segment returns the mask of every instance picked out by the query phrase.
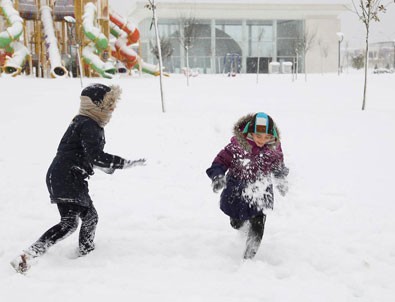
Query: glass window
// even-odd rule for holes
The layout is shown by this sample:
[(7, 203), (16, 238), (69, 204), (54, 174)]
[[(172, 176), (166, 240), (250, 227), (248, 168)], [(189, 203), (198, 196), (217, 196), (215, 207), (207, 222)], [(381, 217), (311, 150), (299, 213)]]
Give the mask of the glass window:
[(216, 27), (221, 30), (229, 36), (230, 37), (221, 37), (224, 38), (231, 38), (236, 41), (242, 41), (242, 29), (241, 25), (224, 25)]
[(230, 38), (238, 42), (242, 42), (242, 34), (243, 34), (241, 21), (235, 20), (223, 21), (225, 20), (221, 20), (216, 22), (216, 28), (221, 31), (225, 33), (227, 35), (221, 35), (220, 39), (221, 38)]
[(277, 43), (277, 55), (280, 56), (295, 56), (296, 54), (296, 50), (298, 47), (298, 40), (294, 39), (279, 39)]
[(279, 57), (296, 56), (296, 50), (300, 45), (301, 39), (303, 35), (303, 21), (299, 20), (277, 20), (277, 56)]
[(190, 58), (190, 68), (200, 68), (204, 70), (208, 68), (211, 68), (211, 61), (210, 57), (202, 57), (197, 56)]
[(248, 55), (252, 57), (273, 57), (273, 38), (274, 40), (273, 31), (273, 21), (250, 21), (247, 23), (248, 39)]
[(250, 47), (249, 56), (256, 57), (272, 57), (273, 51), (273, 43), (271, 42), (263, 42), (253, 41), (250, 43)]
[(284, 38), (299, 38), (302, 36), (303, 22), (300, 20), (278, 20), (277, 23), (277, 36), (279, 39)]
[(272, 25), (250, 25), (248, 26), (249, 30), (249, 39), (252, 41), (270, 41), (270, 43), (273, 39), (273, 29)]
[(158, 23), (158, 27), (159, 35), (160, 37), (164, 37), (168, 36), (168, 25), (166, 24), (161, 24), (159, 25)]
[(197, 37), (192, 44), (192, 46), (190, 49), (190, 55), (199, 56), (210, 56), (211, 54), (211, 39), (206, 38), (202, 37), (204, 38)]

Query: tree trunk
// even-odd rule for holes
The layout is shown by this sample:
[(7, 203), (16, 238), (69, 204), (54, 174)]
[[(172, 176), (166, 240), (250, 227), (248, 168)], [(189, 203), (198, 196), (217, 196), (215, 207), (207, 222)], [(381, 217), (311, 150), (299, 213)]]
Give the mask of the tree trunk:
[(165, 110), (165, 106), (163, 88), (163, 76), (162, 57), (160, 41), (159, 34), (157, 18), (156, 13), (156, 9), (154, 1), (152, 1), (152, 7), (154, 23), (156, 39), (157, 46), (158, 50), (159, 61), (159, 65), (160, 91), (162, 107), (162, 111), (164, 114)]
[(304, 52), (303, 60), (303, 64), (305, 76), (305, 81), (307, 81), (307, 77), (306, 62), (306, 52)]
[(189, 53), (188, 49), (189, 47), (187, 46), (185, 47), (186, 51), (186, 74), (187, 82), (187, 86), (189, 86), (189, 78), (190, 74), (189, 61)]
[(367, 84), (367, 80), (368, 72), (367, 74), (368, 69), (368, 65), (369, 45), (369, 26), (367, 23), (366, 28), (366, 38), (365, 53), (365, 57), (364, 64), (365, 62), (364, 71), (364, 86), (363, 97), (362, 110), (365, 110), (366, 102), (366, 96)]
[(297, 54), (296, 61), (296, 66), (295, 71), (296, 69), (295, 76), (296, 81), (298, 77), (299, 62), (299, 58)]
[(257, 85), (258, 84), (259, 78), (258, 79), (259, 75), (260, 62), (260, 58), (258, 55), (257, 62), (257, 68), (256, 81)]

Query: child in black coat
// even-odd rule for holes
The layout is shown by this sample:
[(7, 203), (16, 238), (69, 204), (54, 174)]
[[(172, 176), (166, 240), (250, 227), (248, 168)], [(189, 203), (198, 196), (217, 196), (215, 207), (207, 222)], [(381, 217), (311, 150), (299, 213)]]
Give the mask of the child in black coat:
[(50, 195), (51, 202), (57, 205), (60, 215), (60, 222), (48, 230), (34, 243), (11, 262), (17, 272), (24, 273), (30, 268), (31, 260), (44, 254), (52, 245), (70, 235), (77, 229), (80, 218), (82, 222), (79, 235), (79, 256), (83, 256), (95, 249), (94, 241), (96, 226), (98, 222), (98, 215), (89, 194), (87, 179), (94, 174), (94, 168), (98, 168), (111, 175), (117, 169), (122, 169), (145, 164), (145, 158), (134, 161), (127, 160), (115, 155), (109, 154), (104, 152), (105, 139), (103, 127), (109, 122), (121, 94), (120, 86), (108, 86), (101, 84), (92, 84), (83, 89), (81, 96), (81, 102), (79, 114), (73, 119), (60, 142), (57, 153), (48, 170), (46, 178), (47, 187)]

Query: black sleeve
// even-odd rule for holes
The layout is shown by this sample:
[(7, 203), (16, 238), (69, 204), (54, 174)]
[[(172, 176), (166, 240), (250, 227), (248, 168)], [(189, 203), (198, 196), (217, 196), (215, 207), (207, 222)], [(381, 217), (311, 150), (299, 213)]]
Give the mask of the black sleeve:
[(118, 156), (106, 153), (103, 151), (104, 145), (104, 135), (102, 130), (95, 124), (87, 122), (82, 126), (81, 133), (81, 142), (84, 153), (92, 164), (99, 167), (117, 169), (122, 169), (126, 160)]
[(206, 170), (206, 174), (208, 175), (210, 179), (212, 179), (220, 175), (225, 175), (225, 174), (227, 170), (226, 166), (219, 164), (214, 162), (211, 167)]

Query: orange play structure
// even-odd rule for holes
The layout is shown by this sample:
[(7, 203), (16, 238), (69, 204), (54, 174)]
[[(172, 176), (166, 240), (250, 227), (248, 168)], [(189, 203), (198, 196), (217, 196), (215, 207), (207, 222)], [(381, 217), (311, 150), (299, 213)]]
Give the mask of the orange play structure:
[(98, 76), (111, 78), (119, 72), (118, 66), (120, 65), (128, 71), (135, 69), (154, 75), (160, 75), (159, 66), (144, 62), (136, 50), (138, 49), (140, 34), (136, 26), (110, 8), (107, 0), (49, 0), (45, 1), (35, 0), (0, 0), (0, 67), (3, 74), (10, 76), (16, 76), (23, 74), (54, 78), (75, 77), (80, 75), (89, 77)]

